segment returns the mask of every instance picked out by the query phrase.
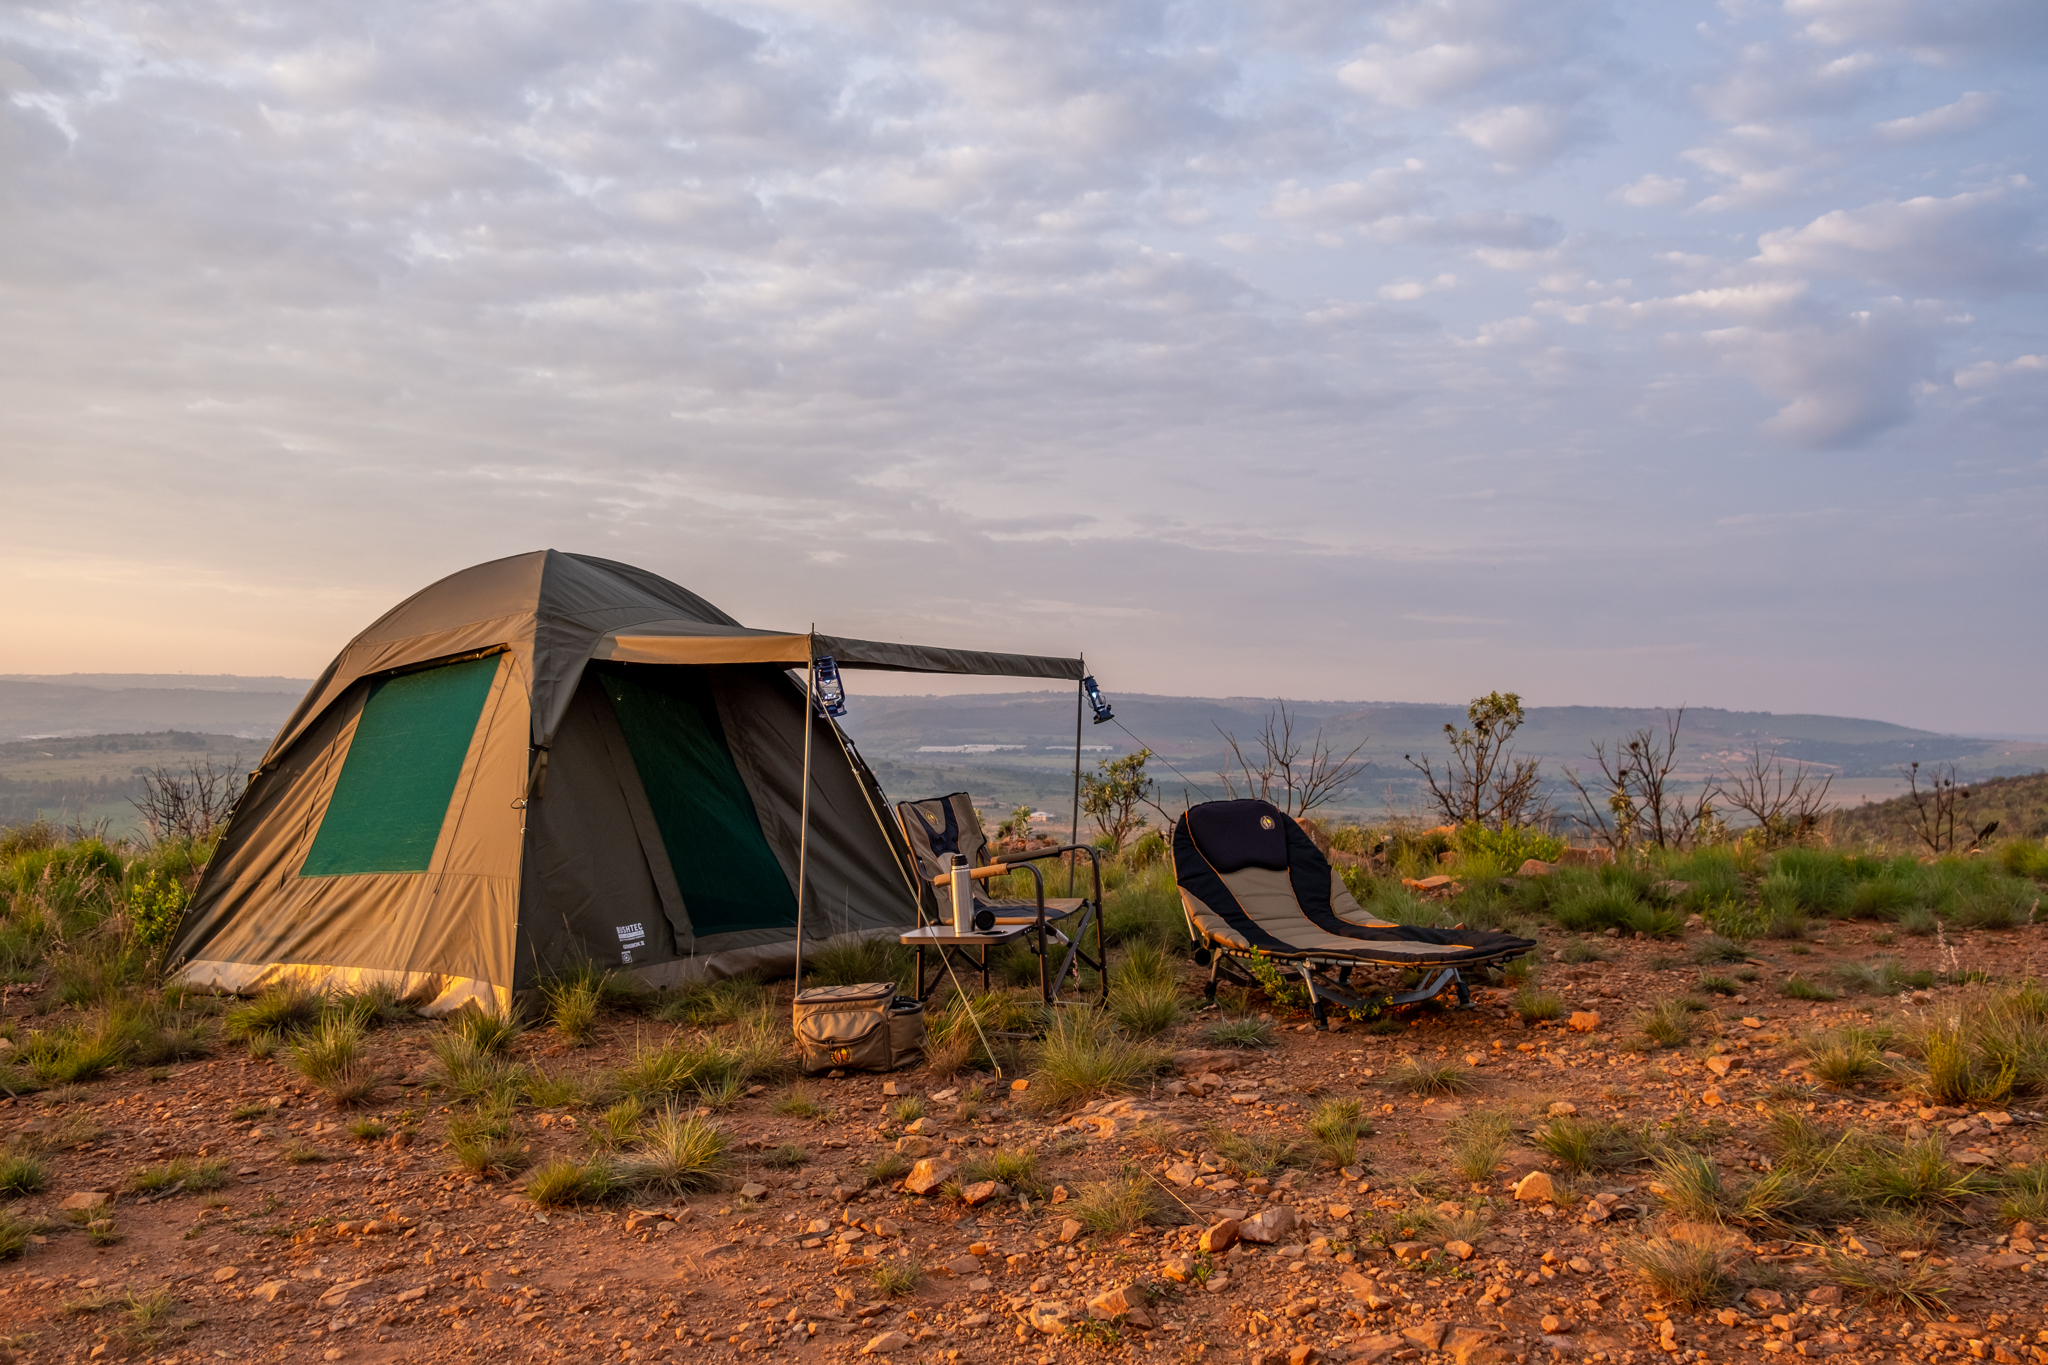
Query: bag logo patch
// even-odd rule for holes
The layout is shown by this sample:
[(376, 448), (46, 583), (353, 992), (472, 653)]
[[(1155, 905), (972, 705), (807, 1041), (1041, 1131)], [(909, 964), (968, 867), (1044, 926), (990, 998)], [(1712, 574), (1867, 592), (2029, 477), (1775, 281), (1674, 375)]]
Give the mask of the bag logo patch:
[(1261, 815), (1259, 822), (1261, 828), (1271, 831), (1276, 827), (1276, 823), (1272, 816), (1268, 815)]

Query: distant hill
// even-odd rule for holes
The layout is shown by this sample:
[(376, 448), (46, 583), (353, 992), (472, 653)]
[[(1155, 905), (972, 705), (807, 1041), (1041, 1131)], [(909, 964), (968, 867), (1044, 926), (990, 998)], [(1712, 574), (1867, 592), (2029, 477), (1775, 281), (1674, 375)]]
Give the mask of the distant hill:
[(166, 730), (152, 733), (108, 734), (0, 743), (0, 827), (31, 822), (39, 817), (86, 826), (105, 819), (112, 834), (128, 834), (136, 828), (131, 798), (141, 795), (143, 774), (159, 766), (181, 774), (194, 764), (244, 772), (253, 767), (268, 743), (268, 735), (256, 738)]
[[(1968, 783), (1969, 796), (1959, 812), (1959, 825), (1966, 825), (1974, 832), (1995, 820), (2000, 827), (1984, 844), (1990, 850), (2017, 839), (2039, 842), (2048, 837), (2048, 772), (2028, 775), (1992, 778)], [(1909, 796), (1838, 811), (1830, 820), (1832, 838), (1838, 843), (1865, 844), (1917, 852), (1927, 849), (1914, 832), (1920, 820)], [(1931, 783), (1931, 778), (1923, 778), (1923, 788)]]
[[(245, 751), (252, 762), (312, 683), (293, 678), (168, 674), (73, 674), (0, 677), (0, 778), (17, 783), (15, 807), (60, 795), (68, 804), (86, 794), (65, 783), (129, 781), (127, 769), (156, 759), (93, 760), (81, 749), (59, 773), (35, 755), (57, 750), (47, 742), (32, 751), (3, 743), (11, 738), (104, 736), (127, 744), (154, 735), (166, 759)], [(847, 727), (893, 798), (966, 790), (1001, 810), (1024, 804), (1066, 815), (1071, 803), (1076, 700), (1070, 690), (920, 697), (863, 695), (855, 672)], [(1887, 795), (1901, 765), (1953, 762), (1971, 780), (2039, 772), (2048, 767), (2048, 743), (1942, 734), (1858, 718), (1695, 708), (1686, 711), (1679, 776), (1698, 783), (1758, 745), (1836, 776), (1839, 796)], [(1082, 726), (1088, 764), (1149, 744), (1158, 756), (1151, 769), (1172, 801), (1222, 795), (1223, 732), (1250, 744), (1276, 701), (1112, 693), (1118, 724)], [(1419, 807), (1424, 791), (1402, 755), (1444, 759), (1443, 726), (1465, 723), (1462, 705), (1288, 700), (1301, 736), (1322, 735), (1340, 753), (1358, 744), (1370, 766), (1341, 797), (1338, 809), (1361, 812)], [(1656, 708), (1534, 707), (1517, 739), (1522, 754), (1539, 759), (1549, 780), (1561, 783), (1564, 766), (1589, 767), (1591, 744), (1664, 722)]]
[(268, 740), (311, 685), (310, 680), (180, 675), (66, 675), (47, 677), (16, 676), (0, 678), (0, 739), (180, 730)]

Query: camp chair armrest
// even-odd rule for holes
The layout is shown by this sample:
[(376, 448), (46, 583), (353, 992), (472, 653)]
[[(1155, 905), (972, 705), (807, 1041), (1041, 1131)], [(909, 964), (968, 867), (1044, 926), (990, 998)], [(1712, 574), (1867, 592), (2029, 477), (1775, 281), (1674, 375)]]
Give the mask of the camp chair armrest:
[(1093, 902), (1099, 909), (1102, 905), (1100, 851), (1090, 845), (1069, 844), (1024, 853), (1003, 855), (1009, 863), (1021, 865), (1037, 860), (1079, 852), (1087, 854), (1091, 860), (1093, 877)]

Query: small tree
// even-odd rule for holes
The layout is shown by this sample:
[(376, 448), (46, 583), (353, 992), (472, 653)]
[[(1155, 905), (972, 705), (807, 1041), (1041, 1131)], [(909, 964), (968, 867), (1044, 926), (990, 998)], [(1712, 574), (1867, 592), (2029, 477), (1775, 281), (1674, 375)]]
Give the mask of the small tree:
[(1816, 783), (1814, 771), (1804, 764), (1787, 765), (1774, 749), (1767, 756), (1760, 742), (1753, 747), (1740, 770), (1723, 773), (1711, 792), (1754, 819), (1766, 849), (1802, 842), (1813, 834), (1825, 809), (1832, 775), (1821, 776)]
[(1329, 802), (1371, 764), (1354, 760), (1367, 741), (1362, 740), (1341, 757), (1325, 742), (1320, 726), (1309, 740), (1296, 737), (1294, 720), (1284, 703), (1269, 712), (1256, 739), (1254, 755), (1249, 756), (1234, 734), (1217, 727), (1230, 753), (1219, 776), (1230, 799), (1252, 798), (1268, 801), (1297, 818)]
[(1433, 801), (1449, 824), (1478, 824), (1498, 830), (1543, 821), (1548, 814), (1539, 785), (1539, 762), (1513, 755), (1510, 739), (1526, 717), (1518, 694), (1494, 692), (1473, 700), (1467, 708), (1468, 728), (1461, 730), (1448, 723), (1442, 727), (1453, 751), (1441, 779), (1427, 758), (1419, 761), (1407, 754), (1403, 759), (1425, 777)]
[(1031, 836), (1031, 824), (1032, 808), (1028, 806), (1020, 806), (1015, 808), (1009, 817), (1000, 824), (997, 830), (997, 840), (1002, 841), (1028, 841)]
[(1152, 753), (1147, 747), (1119, 758), (1098, 760), (1097, 773), (1083, 775), (1082, 808), (1094, 821), (1099, 831), (1110, 840), (1112, 852), (1120, 852), (1126, 842), (1149, 822), (1140, 808), (1150, 802), (1154, 781), (1145, 773), (1145, 766)]
[(1678, 760), (1679, 738), (1685, 707), (1666, 713), (1663, 734), (1648, 726), (1618, 739), (1611, 755), (1604, 741), (1595, 741), (1592, 753), (1600, 775), (1591, 787), (1570, 767), (1564, 773), (1584, 811), (1573, 818), (1593, 836), (1618, 852), (1638, 841), (1679, 850), (1710, 836), (1715, 824), (1711, 782), (1690, 802), (1669, 787)]

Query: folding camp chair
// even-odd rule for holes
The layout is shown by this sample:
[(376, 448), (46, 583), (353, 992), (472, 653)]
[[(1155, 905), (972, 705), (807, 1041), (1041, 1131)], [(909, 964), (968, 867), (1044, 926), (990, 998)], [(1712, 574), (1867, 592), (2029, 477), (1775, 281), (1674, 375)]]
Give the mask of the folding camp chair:
[(1308, 991), (1315, 1020), (1326, 1024), (1328, 1002), (1356, 1010), (1374, 1007), (1351, 987), (1352, 972), (1361, 967), (1419, 969), (1425, 978), (1417, 988), (1378, 997), (1378, 1003), (1400, 1005), (1430, 1000), (1454, 987), (1461, 1007), (1471, 1005), (1466, 973), (1512, 960), (1536, 948), (1534, 941), (1493, 931), (1394, 924), (1365, 913), (1308, 834), (1291, 818), (1264, 800), (1206, 802), (1190, 807), (1173, 826), (1173, 864), (1198, 962), (1210, 967), (1208, 995), (1213, 999), (1221, 970), (1250, 986), (1258, 983), (1236, 963), (1261, 956), (1299, 973)]
[[(1102, 1001), (1107, 999), (1106, 957), (1100, 910), (1102, 899), (1099, 854), (1086, 845), (1064, 845), (994, 856), (968, 794), (962, 793), (897, 804), (898, 819), (918, 865), (921, 887), (918, 927), (901, 935), (901, 942), (915, 949), (918, 1000), (926, 1000), (945, 976), (948, 961), (980, 973), (984, 991), (990, 988), (990, 950), (1012, 942), (1027, 941), (1038, 958), (1041, 999), (1054, 1004), (1081, 964), (1097, 971)], [(1091, 867), (1091, 897), (1047, 897), (1040, 861), (1068, 854), (1087, 854)], [(970, 875), (974, 922), (964, 933), (955, 927), (950, 910), (955, 859), (964, 859)], [(1029, 873), (1036, 891), (1032, 900), (993, 898), (987, 894), (987, 879), (1014, 871)], [(930, 949), (936, 964), (929, 984), (925, 977), (925, 956)], [(1093, 957), (1082, 949), (1091, 926), (1095, 940)], [(1052, 954), (1063, 950), (1056, 966)]]

